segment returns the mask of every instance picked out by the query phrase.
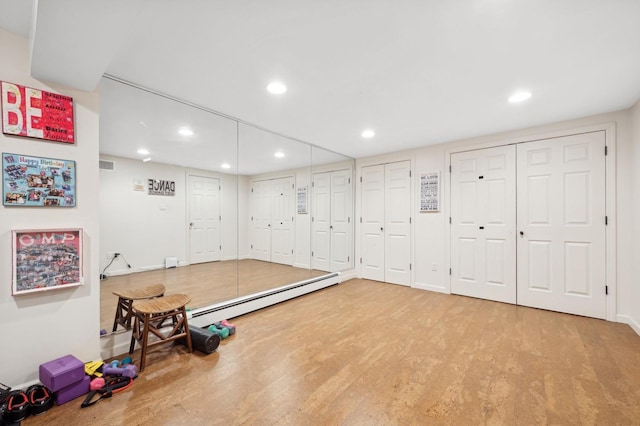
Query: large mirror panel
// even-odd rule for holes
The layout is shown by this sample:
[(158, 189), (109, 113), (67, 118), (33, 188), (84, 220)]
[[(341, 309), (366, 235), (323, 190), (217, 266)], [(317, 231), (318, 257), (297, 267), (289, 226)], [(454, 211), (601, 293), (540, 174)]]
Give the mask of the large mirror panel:
[(146, 89), (109, 77), (101, 82), (100, 141), (100, 225), (101, 290), (101, 328), (111, 333), (118, 297), (113, 293), (164, 283), (167, 293), (185, 293), (191, 297), (190, 309), (204, 308), (237, 298), (303, 281), (353, 267), (353, 160)]

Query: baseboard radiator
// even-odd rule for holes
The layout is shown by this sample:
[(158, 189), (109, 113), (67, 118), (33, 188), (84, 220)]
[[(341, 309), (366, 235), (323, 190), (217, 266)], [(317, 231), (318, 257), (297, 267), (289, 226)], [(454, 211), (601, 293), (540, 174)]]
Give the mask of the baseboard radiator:
[[(342, 281), (340, 273), (336, 272), (318, 277), (233, 299), (213, 305), (189, 311), (188, 315), (189, 327), (203, 327), (222, 320), (233, 318), (291, 299), (325, 288), (338, 284)], [(101, 358), (108, 359), (128, 352), (131, 336), (131, 331), (123, 331), (110, 334), (101, 338)]]

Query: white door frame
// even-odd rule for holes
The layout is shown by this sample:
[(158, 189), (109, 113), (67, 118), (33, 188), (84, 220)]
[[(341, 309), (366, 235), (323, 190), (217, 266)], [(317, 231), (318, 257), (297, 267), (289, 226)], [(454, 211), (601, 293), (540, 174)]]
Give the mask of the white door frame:
[[(617, 262), (617, 224), (616, 219), (617, 215), (616, 202), (616, 158), (617, 154), (616, 139), (616, 126), (614, 122), (600, 124), (547, 132), (533, 135), (508, 138), (501, 140), (452, 148), (445, 151), (445, 162), (448, 168), (450, 164), (451, 154), (476, 149), (480, 149), (555, 138), (584, 133), (599, 131), (605, 131), (605, 144), (607, 148), (607, 155), (605, 159), (605, 192), (605, 213), (608, 219), (608, 223), (605, 230), (606, 238), (605, 246), (606, 254), (605, 266), (606, 270), (606, 284), (608, 288), (608, 294), (606, 304), (606, 320), (611, 321), (627, 322), (625, 318), (617, 318), (617, 272), (616, 268)], [(449, 191), (451, 183), (450, 174), (446, 172), (443, 177), (444, 188), (441, 200), (446, 218), (451, 215), (450, 196)], [(448, 236), (445, 240), (445, 263), (447, 273), (451, 267), (451, 226), (446, 219)], [(445, 280), (446, 292), (451, 293), (451, 280), (450, 276)]]

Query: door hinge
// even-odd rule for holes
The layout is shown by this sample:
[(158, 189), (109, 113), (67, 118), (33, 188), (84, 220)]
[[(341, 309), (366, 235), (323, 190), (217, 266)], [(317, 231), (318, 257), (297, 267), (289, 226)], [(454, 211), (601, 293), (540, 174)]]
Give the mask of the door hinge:
[(254, 191), (254, 189), (252, 187), (251, 190), (252, 194)]
[(605, 225), (608, 225), (608, 216), (605, 216)]
[(351, 180), (349, 177), (348, 179), (348, 184), (352, 183), (351, 182)]
[(364, 182), (363, 181), (362, 176), (360, 176), (360, 183)]
[(409, 177), (413, 176), (412, 175), (412, 173), (410, 169), (409, 171)]
[(608, 295), (608, 285), (605, 285), (605, 295)]
[(410, 264), (409, 267), (410, 270), (412, 270), (412, 264)]
[(360, 259), (360, 264), (362, 264), (362, 256)]
[(350, 217), (348, 217), (348, 223), (350, 223)]
[(251, 249), (253, 249), (253, 243), (251, 246)]
[(311, 253), (311, 257), (315, 256), (314, 255), (312, 251)]
[(221, 216), (220, 214), (219, 219), (221, 222)]
[(294, 250), (292, 248), (291, 253), (294, 254)]
[(410, 225), (412, 223), (412, 219), (410, 216), (409, 221)]
[(360, 217), (360, 223), (364, 222), (362, 221), (362, 217)]
[(295, 187), (295, 184), (292, 184), (292, 189), (296, 188)]
[(350, 262), (350, 256), (348, 256), (348, 260), (346, 261)]
[(312, 187), (315, 187), (315, 182), (312, 182)]
[(452, 275), (452, 270), (453, 269), (449, 268), (449, 275)]
[(452, 219), (450, 216), (449, 218), (449, 222), (451, 225), (452, 221)]
[(314, 217), (312, 217), (312, 222), (314, 222)]
[(220, 184), (219, 189), (221, 192), (221, 186)]
[(220, 244), (219, 249), (222, 250), (222, 246)]
[(452, 167), (453, 166), (449, 165), (449, 173), (453, 172), (452, 171)]
[(606, 157), (608, 154), (608, 146), (605, 145), (604, 149), (604, 153)]

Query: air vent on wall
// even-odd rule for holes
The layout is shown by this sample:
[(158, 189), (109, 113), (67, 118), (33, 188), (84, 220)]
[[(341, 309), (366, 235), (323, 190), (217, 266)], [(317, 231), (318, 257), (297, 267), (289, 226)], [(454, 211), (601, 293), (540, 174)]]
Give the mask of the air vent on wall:
[(113, 171), (115, 167), (115, 163), (112, 161), (99, 160), (99, 168), (103, 170), (106, 170)]

